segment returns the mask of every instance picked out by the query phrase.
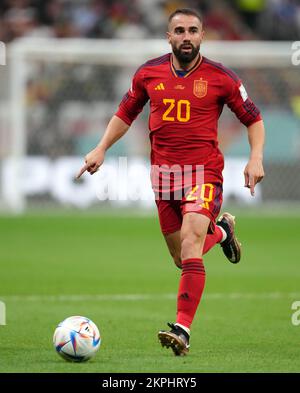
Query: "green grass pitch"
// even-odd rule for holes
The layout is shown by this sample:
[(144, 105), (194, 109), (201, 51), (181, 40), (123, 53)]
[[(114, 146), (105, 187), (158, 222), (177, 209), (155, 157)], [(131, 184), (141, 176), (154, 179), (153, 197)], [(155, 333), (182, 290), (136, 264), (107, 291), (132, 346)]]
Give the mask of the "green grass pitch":
[[(161, 348), (157, 339), (157, 330), (167, 328), (166, 323), (174, 321), (176, 308), (176, 294), (180, 272), (172, 263), (161, 235), (156, 217), (130, 217), (79, 215), (29, 215), (17, 218), (1, 217), (0, 222), (1, 243), (0, 250), (1, 279), (0, 298), (6, 305), (7, 325), (0, 327), (0, 372), (196, 372), (300, 372), (300, 326), (292, 326), (292, 302), (300, 299), (299, 216), (237, 216), (237, 233), (243, 245), (242, 262), (238, 265), (232, 265), (225, 259), (218, 245), (204, 259), (207, 275), (205, 292), (192, 327), (190, 355), (184, 358), (175, 358), (171, 351)], [(51, 342), (55, 327), (62, 320), (71, 315), (84, 315), (92, 319), (100, 329), (103, 342), (95, 359), (83, 364), (67, 363), (57, 355)]]

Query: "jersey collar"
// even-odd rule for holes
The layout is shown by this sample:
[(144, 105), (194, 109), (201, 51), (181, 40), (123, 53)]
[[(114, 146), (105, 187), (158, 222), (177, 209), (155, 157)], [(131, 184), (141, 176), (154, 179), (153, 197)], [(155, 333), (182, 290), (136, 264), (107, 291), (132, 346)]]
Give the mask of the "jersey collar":
[(191, 69), (187, 70), (186, 74), (182, 76), (179, 75), (175, 68), (173, 64), (172, 57), (172, 53), (170, 57), (170, 62), (171, 70), (173, 74), (176, 78), (181, 77), (185, 78), (192, 74), (196, 69), (198, 69), (201, 64), (203, 60), (203, 58), (201, 54), (199, 54), (199, 57), (197, 61), (193, 67)]

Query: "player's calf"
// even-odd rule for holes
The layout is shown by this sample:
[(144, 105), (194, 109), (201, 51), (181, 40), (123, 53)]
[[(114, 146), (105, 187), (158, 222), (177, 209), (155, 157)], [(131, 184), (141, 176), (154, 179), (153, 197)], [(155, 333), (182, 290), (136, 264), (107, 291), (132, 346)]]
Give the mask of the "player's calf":
[(176, 266), (180, 269), (182, 268), (181, 253), (181, 248), (180, 231), (177, 231), (172, 233), (164, 235), (170, 254), (171, 255)]
[(174, 255), (171, 254), (172, 257), (174, 262), (176, 266), (180, 269), (182, 268), (182, 261), (180, 255), (176, 254), (172, 254)]

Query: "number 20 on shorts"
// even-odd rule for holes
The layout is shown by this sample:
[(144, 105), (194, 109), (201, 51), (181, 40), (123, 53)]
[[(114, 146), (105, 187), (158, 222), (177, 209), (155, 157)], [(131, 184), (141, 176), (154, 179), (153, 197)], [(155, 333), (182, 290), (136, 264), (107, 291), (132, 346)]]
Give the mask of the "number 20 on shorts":
[(164, 98), (163, 101), (164, 105), (167, 106), (162, 118), (165, 121), (174, 121), (176, 120), (180, 122), (188, 122), (190, 119), (190, 102), (187, 100), (183, 100), (183, 99), (176, 101), (175, 99), (169, 98)]
[(201, 185), (200, 195), (200, 199), (199, 197), (199, 193), (197, 192), (199, 188), (199, 185), (196, 185), (189, 193), (186, 198), (187, 201), (195, 201), (199, 199), (202, 201), (201, 202), (200, 206), (206, 209), (209, 209), (209, 204), (213, 199), (213, 195), (214, 185), (210, 183), (206, 183)]

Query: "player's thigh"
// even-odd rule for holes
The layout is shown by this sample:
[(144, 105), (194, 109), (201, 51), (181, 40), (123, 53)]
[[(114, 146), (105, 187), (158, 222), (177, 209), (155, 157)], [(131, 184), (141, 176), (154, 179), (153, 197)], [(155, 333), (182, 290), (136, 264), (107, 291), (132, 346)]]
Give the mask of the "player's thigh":
[(196, 242), (200, 243), (204, 243), (211, 220), (208, 216), (201, 213), (192, 212), (184, 213), (183, 220), (180, 235), (182, 244), (183, 240), (188, 238)]
[(183, 218), (183, 222), (181, 232), (181, 259), (184, 260), (191, 258), (201, 258), (203, 250), (205, 240), (209, 225), (211, 221), (208, 217), (202, 214), (196, 213), (186, 213)]
[(206, 216), (210, 221), (208, 233), (214, 232), (214, 228), (216, 220), (219, 214), (221, 207), (223, 198), (222, 196), (223, 192), (222, 183), (206, 183), (199, 186), (191, 188), (186, 192), (181, 204), (182, 215), (184, 216), (188, 213), (196, 213), (202, 216)]

